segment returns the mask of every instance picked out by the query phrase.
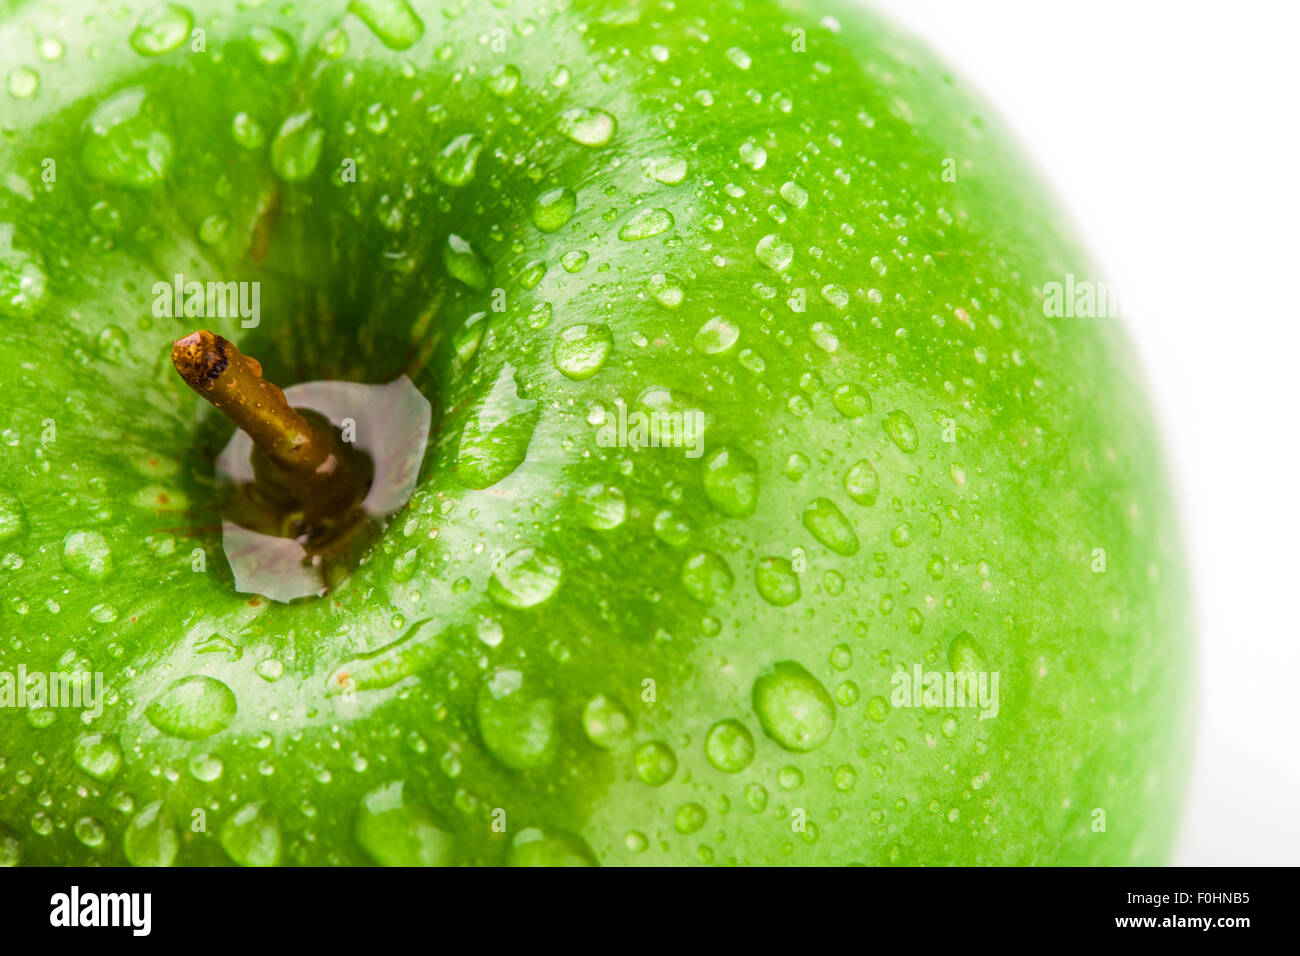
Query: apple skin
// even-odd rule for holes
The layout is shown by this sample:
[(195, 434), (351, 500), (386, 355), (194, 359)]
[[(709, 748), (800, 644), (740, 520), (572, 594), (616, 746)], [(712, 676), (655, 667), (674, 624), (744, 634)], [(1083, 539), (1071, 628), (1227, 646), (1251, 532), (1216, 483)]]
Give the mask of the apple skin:
[[(1044, 316), (1044, 284), (1094, 272), (995, 119), (920, 47), (865, 11), (832, 3), (468, 5), (384, 2), (269, 5), (41, 2), (4, 4), (0, 24), (0, 222), (13, 225), (0, 253), (0, 356), (5, 402), (0, 474), (0, 671), (101, 671), (108, 700), (97, 720), (70, 709), (0, 712), (0, 861), (34, 864), (1151, 864), (1165, 860), (1176, 828), (1187, 759), (1192, 644), (1179, 534), (1136, 364), (1115, 320)], [(365, 561), (321, 598), (280, 604), (235, 592), (221, 550), (211, 462), (231, 432), (167, 367), (170, 340), (201, 326), (231, 337), (278, 382), (411, 378), (435, 406), (420, 486)], [(1000, 711), (889, 707), (892, 673), (966, 662), (1000, 673)], [(245, 330), (237, 318), (154, 317), (153, 285), (179, 272), (198, 281), (260, 281), (261, 325)], [(598, 424), (617, 404), (705, 413), (704, 450), (602, 447)], [(810, 531), (840, 513), (857, 541)]]

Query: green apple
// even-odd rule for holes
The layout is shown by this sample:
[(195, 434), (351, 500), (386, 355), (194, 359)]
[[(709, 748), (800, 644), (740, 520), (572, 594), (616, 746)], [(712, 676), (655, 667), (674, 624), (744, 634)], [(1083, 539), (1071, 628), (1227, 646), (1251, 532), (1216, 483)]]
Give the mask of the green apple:
[[(0, 2), (0, 377), (0, 861), (39, 864), (1119, 864), (1163, 861), (1175, 832), (1186, 762), (1191, 636), (1176, 520), (1132, 354), (1115, 319), (1049, 315), (1049, 288), (1095, 274), (992, 115), (917, 44), (858, 7), (827, 2), (358, 1), (310, 3)], [(170, 369), (171, 341), (203, 327), (230, 338), (279, 384), (410, 380), (433, 406), (417, 487), (358, 561), (331, 569), (326, 593), (283, 603), (237, 589), (224, 552), (214, 462), (234, 430)]]

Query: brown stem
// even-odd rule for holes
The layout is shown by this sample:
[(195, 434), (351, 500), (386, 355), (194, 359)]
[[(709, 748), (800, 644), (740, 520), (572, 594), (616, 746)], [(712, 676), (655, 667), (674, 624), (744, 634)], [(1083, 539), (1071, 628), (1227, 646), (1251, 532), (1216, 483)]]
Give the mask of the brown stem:
[(201, 329), (173, 343), (172, 362), (182, 380), (240, 427), (282, 473), (301, 502), (319, 506), (351, 496), (351, 481), (341, 466), (332, 437), (312, 425), (288, 404), (281, 389), (263, 378), (260, 363), (242, 354), (234, 344), (213, 332)]

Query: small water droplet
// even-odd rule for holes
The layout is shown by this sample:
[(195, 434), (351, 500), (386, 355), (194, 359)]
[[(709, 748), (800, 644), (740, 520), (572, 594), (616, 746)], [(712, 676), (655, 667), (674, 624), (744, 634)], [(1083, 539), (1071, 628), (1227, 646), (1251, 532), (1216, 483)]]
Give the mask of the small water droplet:
[(589, 487), (576, 498), (576, 508), (578, 517), (584, 526), (593, 530), (604, 531), (620, 527), (626, 521), (627, 509), (626, 496), (619, 487), (600, 484)]
[(734, 577), (725, 560), (713, 551), (700, 551), (689, 557), (683, 565), (681, 573), (682, 584), (690, 596), (705, 604), (712, 604), (729, 593), (734, 585)]
[(74, 759), (80, 769), (96, 780), (106, 782), (114, 778), (122, 765), (122, 753), (120, 745), (114, 736), (103, 734), (91, 734), (79, 737), (74, 749)]
[(614, 699), (603, 694), (595, 697), (588, 701), (584, 708), (582, 717), (584, 730), (593, 744), (604, 749), (613, 749), (625, 740), (631, 732), (631, 719), (625, 709)]
[(553, 350), (553, 359), (555, 367), (568, 378), (577, 381), (585, 380), (596, 374), (605, 363), (613, 349), (613, 336), (608, 326), (601, 324), (582, 323), (570, 326), (561, 331), (556, 338)]
[(358, 843), (377, 864), (392, 867), (429, 867), (451, 865), (456, 841), (451, 833), (435, 819), (429, 811), (405, 793), (405, 781), (395, 779), (369, 792), (362, 798), (354, 826), (354, 835)]
[(653, 298), (661, 305), (667, 308), (676, 309), (684, 300), (685, 288), (681, 280), (670, 274), (658, 273), (652, 275), (647, 282), (647, 289)]
[(491, 673), (478, 694), (477, 721), (480, 733), (490, 753), (506, 767), (513, 770), (527, 770), (543, 766), (551, 760), (555, 719), (555, 705), (549, 698), (533, 694), (521, 671), (503, 668)]
[(675, 775), (678, 764), (677, 758), (671, 747), (663, 741), (651, 741), (640, 746), (634, 753), (634, 766), (637, 777), (643, 782), (652, 786), (660, 786), (668, 782)]
[(489, 595), (499, 603), (507, 607), (518, 609), (531, 608), (549, 599), (559, 586), (563, 575), (563, 569), (559, 559), (549, 552), (542, 549), (527, 547), (515, 550), (500, 561), (494, 570), (489, 583)]
[(794, 251), (792, 244), (777, 234), (769, 234), (762, 237), (755, 246), (755, 256), (766, 266), (776, 271), (782, 271), (790, 265), (793, 259)]
[(112, 95), (93, 110), (82, 126), (81, 160), (87, 171), (95, 178), (110, 185), (134, 188), (151, 188), (166, 179), (174, 150), (172, 140), (164, 125), (160, 106), (140, 88), (129, 88)]
[(282, 123), (271, 144), (271, 166), (276, 175), (285, 182), (299, 182), (307, 179), (315, 170), (322, 154), (325, 132), (315, 122), (314, 115), (309, 109), (289, 116)]
[(730, 517), (743, 518), (752, 515), (756, 508), (759, 489), (756, 460), (745, 451), (725, 445), (711, 452), (704, 462), (703, 486), (706, 497), (717, 510)]
[(739, 338), (740, 332), (739, 325), (724, 316), (713, 316), (700, 327), (695, 337), (695, 347), (706, 354), (720, 354), (731, 348)]
[(388, 48), (398, 51), (408, 49), (423, 36), (424, 25), (407, 0), (351, 0), (347, 8), (359, 17)]
[(530, 210), (530, 216), (535, 226), (543, 233), (551, 233), (557, 231), (570, 221), (576, 209), (577, 201), (576, 194), (567, 187), (559, 187), (541, 193), (534, 201)]
[(825, 498), (817, 498), (806, 507), (801, 516), (803, 526), (822, 544), (831, 550), (843, 556), (853, 556), (859, 549), (859, 542), (851, 524), (832, 500)]
[(777, 557), (771, 557), (760, 560), (755, 566), (755, 582), (757, 590), (762, 598), (775, 606), (786, 607), (796, 602), (801, 597), (801, 587), (798, 576), (789, 560)]
[(852, 500), (859, 505), (870, 506), (874, 504), (879, 492), (879, 477), (874, 465), (866, 459), (862, 459), (851, 466), (844, 476), (843, 483), (845, 491)]
[(219, 839), (222, 847), (233, 861), (241, 866), (256, 867), (273, 867), (279, 862), (281, 845), (281, 833), (278, 818), (265, 802), (260, 801), (244, 805), (225, 821), (221, 829)]
[(473, 244), (458, 235), (453, 233), (448, 235), (443, 251), (442, 260), (448, 274), (475, 291), (482, 292), (488, 288), (491, 272), (491, 264), (477, 249)]
[(753, 761), (755, 754), (755, 744), (752, 734), (740, 721), (728, 718), (714, 724), (708, 732), (705, 741), (705, 753), (710, 764), (720, 771), (728, 773), (738, 773), (747, 768)]
[(884, 420), (883, 424), (886, 432), (900, 450), (906, 453), (913, 453), (919, 448), (919, 438), (916, 428), (907, 413), (901, 410), (896, 410), (889, 413)]
[(557, 830), (542, 830), (538, 828), (524, 828), (515, 835), (506, 854), (505, 865), (509, 867), (593, 867), (598, 865), (595, 855), (581, 838), (573, 834)]
[(466, 133), (456, 136), (449, 141), (435, 158), (433, 168), (435, 178), (446, 186), (461, 187), (467, 184), (475, 177), (478, 159), (484, 146), (480, 138), (473, 134)]
[(70, 531), (64, 536), (61, 557), (61, 562), (64, 568), (77, 577), (90, 582), (100, 582), (107, 578), (114, 568), (113, 553), (105, 536), (97, 531)]
[(227, 685), (217, 679), (202, 675), (194, 675), (174, 681), (146, 710), (146, 717), (157, 729), (170, 736), (188, 740), (200, 740), (225, 729), (235, 717), (237, 710), (236, 696)]
[(175, 4), (163, 3), (154, 6), (144, 12), (130, 36), (130, 45), (138, 53), (144, 56), (158, 56), (176, 49), (190, 36), (193, 25), (193, 16), (187, 9)]
[(132, 819), (128, 825), (124, 837), (124, 852), (129, 862), (135, 867), (167, 867), (173, 863), (179, 848), (179, 842), (172, 816), (160, 800), (143, 807)]

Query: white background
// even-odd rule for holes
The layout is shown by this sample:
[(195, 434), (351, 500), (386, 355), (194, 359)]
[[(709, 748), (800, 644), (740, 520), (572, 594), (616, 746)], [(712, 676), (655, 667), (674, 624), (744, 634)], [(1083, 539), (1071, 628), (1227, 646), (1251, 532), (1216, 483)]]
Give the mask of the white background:
[(922, 38), (1002, 115), (1059, 195), (1108, 281), (1119, 287), (1124, 314), (1144, 361), (1181, 502), (1199, 618), (1200, 725), (1193, 777), (1175, 864), (1300, 864), (1300, 554), (1300, 399), (1300, 136), (1300, 17), (1292, 0), (1238, 0), (1224, 4), (1119, 0), (871, 0), (871, 5)]

